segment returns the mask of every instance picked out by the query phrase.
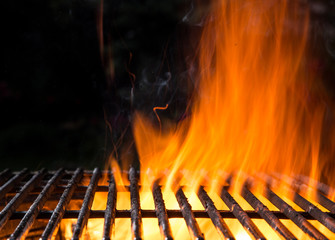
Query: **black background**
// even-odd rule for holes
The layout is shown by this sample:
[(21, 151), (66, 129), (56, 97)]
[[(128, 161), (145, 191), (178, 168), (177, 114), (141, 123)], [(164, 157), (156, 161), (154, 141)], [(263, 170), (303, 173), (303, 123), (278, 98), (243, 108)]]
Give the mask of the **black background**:
[[(187, 68), (187, 57), (196, 44), (196, 35), (202, 30), (198, 23), (205, 14), (206, 1), (201, 1), (201, 7), (192, 10), (193, 2), (186, 0), (171, 0), (157, 1), (151, 0), (103, 1), (103, 54), (101, 58), (97, 28), (100, 4), (100, 0), (51, 0), (47, 1), (31, 0), (29, 1), (5, 1), (2, 5), (3, 17), (2, 24), (2, 63), (0, 67), (0, 107), (1, 111), (0, 138), (0, 154), (1, 168), (9, 167), (16, 170), (25, 167), (32, 169), (82, 166), (86, 168), (102, 167), (113, 148), (113, 144), (130, 122), (132, 109), (140, 109), (152, 114), (152, 106), (164, 106), (169, 103), (168, 117), (178, 120), (186, 107), (189, 89), (178, 86), (176, 79), (182, 79)], [(326, 85), (331, 99), (334, 99), (335, 53), (334, 39), (335, 35), (334, 0), (316, 3), (311, 2), (312, 22), (311, 39), (313, 43), (311, 50), (315, 55), (310, 67), (315, 68)], [(112, 56), (115, 74), (112, 78), (107, 67), (110, 63), (109, 52)], [(134, 103), (131, 96), (131, 88), (134, 88)], [(131, 77), (132, 72), (136, 77), (135, 82)], [(111, 135), (110, 128), (114, 130)]]
[[(142, 75), (141, 69), (148, 65), (149, 75), (157, 71), (171, 39), (175, 37), (175, 29), (190, 3), (186, 1), (108, 1), (103, 2), (104, 50), (103, 58), (108, 66), (108, 48), (112, 47), (116, 72), (113, 81), (104, 66), (100, 54), (97, 27), (101, 1), (95, 0), (52, 0), (46, 1), (32, 0), (30, 1), (7, 1), (3, 4), (2, 39), (2, 64), (0, 68), (0, 104), (1, 114), (0, 137), (0, 154), (1, 168), (19, 169), (26, 167), (33, 169), (44, 167), (51, 169), (62, 167), (73, 167), (82, 166), (88, 168), (98, 166), (102, 167), (111, 149), (111, 143), (129, 124), (129, 115), (132, 110), (129, 102), (130, 90), (132, 86), (129, 71), (137, 75)], [(117, 129), (112, 137), (105, 119)], [(111, 80), (113, 85), (108, 84)]]

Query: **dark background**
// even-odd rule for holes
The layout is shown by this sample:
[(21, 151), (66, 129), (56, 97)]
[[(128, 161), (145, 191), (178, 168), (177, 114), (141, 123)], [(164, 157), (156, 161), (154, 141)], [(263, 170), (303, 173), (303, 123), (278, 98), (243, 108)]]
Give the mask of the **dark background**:
[[(0, 136), (0, 168), (20, 169), (26, 167), (33, 169), (83, 166), (87, 168), (102, 167), (112, 148), (113, 143), (124, 129), (129, 127), (129, 115), (133, 107), (130, 101), (130, 90), (135, 86), (130, 74), (143, 75), (141, 69), (147, 71), (150, 78), (155, 78), (157, 72), (161, 71), (160, 64), (167, 55), (169, 41), (176, 36), (176, 27), (189, 6), (189, 2), (180, 0), (158, 1), (104, 1), (103, 6), (103, 34), (104, 44), (101, 58), (97, 27), (101, 0), (52, 0), (46, 1), (33, 0), (29, 1), (7, 1), (2, 8), (5, 13), (2, 23), (3, 40), (2, 47), (2, 64), (0, 68), (0, 105), (1, 113)], [(112, 51), (115, 68), (115, 76), (111, 77), (107, 68), (110, 61), (108, 56)], [(147, 85), (155, 84), (150, 79)], [(109, 126), (114, 127), (111, 135)], [(136, 81), (136, 89), (140, 85)]]
[[(206, 13), (207, 1), (173, 0), (151, 0), (103, 1), (103, 47), (99, 47), (98, 28), (101, 1), (97, 0), (31, 0), (29, 1), (5, 1), (2, 6), (4, 20), (2, 22), (2, 63), (0, 67), (0, 107), (1, 111), (0, 138), (0, 168), (21, 169), (26, 166), (32, 169), (82, 166), (86, 168), (102, 167), (115, 146), (120, 147), (119, 136), (126, 132), (125, 142), (131, 141), (130, 124), (132, 111), (137, 108), (152, 115), (152, 107), (169, 105), (169, 109), (163, 113), (169, 118), (176, 120), (183, 118), (190, 91), (190, 87), (177, 85), (185, 79), (191, 52), (195, 49), (197, 36), (201, 30), (201, 22)], [(315, 69), (326, 84), (330, 98), (334, 100), (335, 52), (335, 13), (334, 1), (314, 2), (310, 1), (312, 14), (311, 49), (315, 55), (310, 67)]]

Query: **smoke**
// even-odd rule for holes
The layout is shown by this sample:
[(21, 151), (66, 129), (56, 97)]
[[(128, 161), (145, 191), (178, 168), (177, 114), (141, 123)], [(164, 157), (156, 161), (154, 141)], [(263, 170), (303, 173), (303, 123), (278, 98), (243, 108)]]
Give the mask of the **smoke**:
[(335, 58), (335, 29), (334, 22), (332, 26), (331, 23), (328, 23), (324, 25), (324, 31), (325, 45), (328, 53), (334, 58)]
[(327, 52), (331, 58), (335, 58), (335, 1), (311, 1), (309, 4), (312, 17), (312, 31), (314, 34), (314, 39), (322, 38), (322, 42), (315, 42), (315, 44), (322, 44)]
[(196, 27), (203, 27), (207, 18), (208, 21), (208, 16), (211, 3), (211, 1), (200, 1), (192, 0), (189, 2), (189, 6), (186, 13), (182, 18), (182, 22), (191, 26)]

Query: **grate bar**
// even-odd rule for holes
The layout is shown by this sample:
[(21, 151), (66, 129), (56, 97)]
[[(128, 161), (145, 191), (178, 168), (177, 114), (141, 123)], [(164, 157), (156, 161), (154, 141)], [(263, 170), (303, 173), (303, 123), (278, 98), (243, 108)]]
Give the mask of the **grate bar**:
[[(67, 210), (64, 212), (63, 219), (78, 218), (80, 210)], [(95, 218), (99, 219), (105, 217), (105, 210), (91, 210), (88, 218)], [(115, 218), (131, 218), (131, 210), (116, 210)], [(180, 210), (167, 210), (167, 214), (168, 218), (184, 218)], [(157, 218), (155, 210), (141, 210), (142, 218)], [(225, 219), (236, 219), (233, 213), (229, 210), (219, 210), (220, 216)], [(192, 210), (193, 214), (195, 218), (210, 218), (207, 212), (203, 210)], [(44, 210), (39, 212), (37, 219), (45, 219), (47, 220), (51, 218), (53, 211), (46, 211)], [(23, 218), (27, 211), (18, 211), (14, 212), (10, 218), (10, 220), (19, 220)], [(247, 210), (245, 211), (249, 218), (254, 219), (263, 219), (259, 214), (254, 211), (249, 211)], [(271, 211), (278, 219), (282, 219), (286, 220), (291, 219), (279, 211)], [(302, 211), (295, 211), (307, 220), (315, 220), (310, 214)], [(335, 218), (335, 214), (329, 213), (329, 216)]]
[(4, 197), (14, 186), (26, 176), (28, 172), (27, 168), (26, 168), (22, 170), (22, 171), (15, 175), (8, 181), (3, 185), (0, 188), (0, 199)]
[(131, 167), (129, 173), (130, 187), (131, 207), (131, 228), (133, 236), (132, 238), (135, 240), (141, 240), (142, 238), (142, 217), (140, 203), (139, 190), (138, 181), (138, 177), (135, 168)]
[(206, 191), (204, 190), (203, 186), (201, 186), (198, 191), (198, 196), (201, 202), (212, 221), (218, 232), (224, 239), (229, 240), (234, 240), (234, 238), (228, 227), (223, 220), (220, 214), (220, 213), (215, 206), (214, 203), (208, 195)]
[[(300, 207), (310, 214), (317, 220), (325, 226), (331, 231), (335, 233), (335, 220), (332, 218), (326, 213), (321, 211), (320, 209), (305, 198), (299, 194), (302, 187), (306, 188), (306, 189), (310, 188), (311, 189), (308, 185), (304, 185), (303, 182), (285, 175), (284, 176), (285, 181), (288, 186), (289, 186), (289, 190), (293, 197), (293, 201)], [(322, 205), (325, 205), (327, 209), (334, 212), (335, 208), (335, 203), (330, 200), (324, 196), (318, 191), (316, 191), (316, 201)]]
[(93, 175), (91, 179), (87, 190), (84, 198), (82, 206), (80, 210), (77, 222), (73, 233), (72, 240), (78, 240), (81, 236), (83, 229), (87, 222), (89, 217), (90, 211), (93, 201), (95, 192), (98, 182), (99, 179), (101, 175), (101, 172), (99, 168), (95, 168), (93, 172)]
[(318, 208), (307, 200), (297, 193), (295, 191), (294, 196), (294, 198), (293, 199), (295, 203), (311, 215), (316, 219), (330, 230), (335, 233), (335, 220), (325, 213), (323, 212)]
[[(280, 197), (273, 192), (272, 185), (268, 181), (263, 195), (280, 210), (271, 211), (253, 194), (252, 181), (246, 181), (239, 194), (253, 207), (252, 211), (244, 211), (228, 190), (227, 185), (223, 186), (219, 195), (230, 210), (218, 210), (214, 202), (206, 191), (204, 186), (200, 187), (196, 193), (204, 209), (193, 211), (181, 185), (175, 193), (179, 206), (178, 210), (166, 209), (161, 187), (158, 179), (152, 186), (151, 191), (155, 205), (154, 209), (141, 210), (140, 197), (139, 173), (132, 166), (128, 172), (129, 184), (123, 191), (130, 193), (130, 209), (117, 211), (116, 207), (118, 191), (113, 172), (103, 173), (97, 168), (92, 171), (88, 172), (78, 168), (74, 171), (66, 171), (62, 169), (48, 172), (44, 169), (38, 172), (30, 172), (26, 169), (12, 173), (8, 170), (0, 172), (0, 181), (7, 179), (0, 187), (0, 204), (6, 204), (0, 212), (0, 238), (7, 238), (11, 240), (21, 239), (36, 236), (46, 240), (55, 237), (62, 219), (78, 219), (73, 229), (73, 240), (80, 239), (84, 232), (89, 219), (104, 219), (102, 240), (112, 240), (116, 218), (127, 218), (131, 220), (131, 226), (132, 238), (138, 240), (144, 239), (143, 233), (142, 218), (157, 218), (162, 238), (166, 240), (174, 240), (169, 222), (174, 218), (184, 218), (187, 228), (192, 239), (203, 240), (205, 237), (198, 225), (199, 218), (210, 218), (217, 231), (222, 239), (233, 240), (234, 237), (226, 223), (225, 219), (237, 219), (253, 239), (266, 239), (251, 219), (263, 219), (282, 239), (297, 240), (293, 232), (283, 225), (280, 219), (289, 219), (297, 225), (305, 234), (314, 239), (326, 239), (326, 227), (335, 234), (335, 203), (324, 194), (315, 189), (313, 200), (331, 211), (323, 211), (315, 205), (303, 194), (307, 188), (313, 188), (300, 183), (286, 180), (292, 191), (292, 200), (305, 211), (296, 211)], [(98, 191), (106, 192), (106, 209), (96, 210), (91, 210), (95, 196)], [(82, 205), (80, 210), (65, 210), (71, 201), (81, 199)], [(313, 226), (308, 220), (318, 220), (324, 227), (319, 229)], [(98, 185), (102, 176), (110, 182)], [(51, 207), (56, 206), (53, 211), (45, 210), (45, 205)], [(20, 220), (17, 226), (8, 220)], [(16, 211), (28, 207), (28, 211)], [(48, 220), (50, 221), (36, 221), (36, 219)]]
[(257, 199), (255, 195), (249, 190), (247, 186), (243, 186), (241, 194), (245, 199), (255, 210), (272, 228), (273, 229), (285, 239), (295, 240), (298, 239), (294, 236), (292, 234), (279, 220), (259, 199)]
[[(335, 213), (335, 203), (322, 194), (319, 190), (316, 190), (315, 193), (315, 200), (320, 204), (327, 209), (332, 213)], [(303, 186), (306, 188), (313, 189), (306, 184), (307, 183), (302, 182), (302, 180), (291, 178), (287, 176), (284, 177), (288, 180), (286, 180), (286, 183), (290, 186), (292, 185), (296, 193), (299, 193), (302, 186)], [(309, 202), (306, 202), (305, 205), (309, 205)], [(301, 196), (297, 196), (297, 198), (303, 197)], [(315, 181), (314, 184), (316, 184)], [(303, 198), (302, 201), (304, 201)], [(333, 221), (333, 219), (330, 220)], [(297, 200), (300, 201), (302, 200)], [(292, 183), (293, 181), (293, 185)]]
[(117, 193), (115, 181), (113, 174), (111, 174), (110, 178), (108, 195), (107, 200), (106, 211), (105, 209), (104, 219), (103, 238), (101, 239), (106, 240), (110, 240), (112, 235), (112, 233), (111, 229), (113, 229), (115, 223), (116, 207)]
[(193, 213), (191, 205), (189, 204), (187, 199), (182, 189), (183, 188), (179, 188), (175, 195), (176, 195), (176, 198), (180, 207), (181, 212), (184, 218), (189, 231), (191, 236), (193, 239), (202, 240), (204, 239), (204, 236), (200, 229)]
[(6, 182), (8, 178), (11, 173), (11, 171), (7, 168), (8, 169), (4, 169), (1, 173), (0, 171), (0, 185), (2, 185)]
[(44, 239), (51, 239), (53, 235), (55, 230), (59, 224), (64, 215), (66, 207), (70, 201), (78, 183), (82, 177), (83, 173), (82, 169), (79, 168), (75, 171), (73, 176), (69, 181), (64, 192), (63, 193), (55, 209), (52, 214), (46, 227), (43, 233), (41, 238)]
[(46, 169), (42, 169), (31, 178), (21, 189), (14, 197), (4, 208), (0, 213), (0, 231), (4, 226), (5, 224), (16, 209), (21, 203), (28, 194), (34, 187), (38, 182), (40, 182), (46, 173)]
[(234, 199), (226, 190), (222, 187), (220, 196), (222, 199), (242, 225), (253, 238), (261, 240), (259, 239), (265, 240), (265, 238), (263, 235), (249, 217), (246, 213)]
[(321, 233), (312, 225), (300, 214), (296, 211), (289, 205), (277, 195), (268, 187), (267, 186), (265, 193), (266, 197), (282, 212), (288, 217), (304, 232), (314, 239), (328, 239)]
[(155, 209), (159, 224), (160, 230), (165, 240), (173, 240), (172, 234), (168, 218), (166, 209), (161, 190), (161, 188), (158, 184), (158, 182), (154, 182), (152, 189), (152, 192), (154, 200), (155, 205)]
[(317, 193), (316, 198), (317, 202), (327, 209), (332, 213), (335, 214), (335, 202), (332, 201), (326, 197), (322, 194), (318, 192)]
[(64, 173), (64, 169), (59, 169), (55, 174), (48, 182), (46, 186), (44, 188), (41, 193), (30, 207), (29, 209), (9, 239), (14, 240), (23, 238), (27, 235), (29, 230), (33, 224), (39, 212), (55, 187), (55, 186), (60, 179)]

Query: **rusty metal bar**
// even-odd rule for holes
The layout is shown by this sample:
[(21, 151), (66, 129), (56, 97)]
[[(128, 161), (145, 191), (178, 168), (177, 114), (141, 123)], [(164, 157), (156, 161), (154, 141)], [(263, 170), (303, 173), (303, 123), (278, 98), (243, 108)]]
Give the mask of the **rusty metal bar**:
[(168, 218), (166, 209), (161, 190), (161, 188), (158, 183), (159, 182), (154, 182), (153, 186), (152, 187), (152, 192), (154, 200), (155, 205), (155, 209), (159, 224), (160, 230), (165, 240), (173, 240), (172, 234)]
[(141, 240), (142, 238), (142, 217), (140, 203), (139, 190), (138, 181), (138, 177), (135, 169), (132, 167), (129, 172), (130, 187), (131, 207), (131, 223), (132, 235), (133, 233), (132, 239), (137, 240)]
[[(312, 189), (302, 181), (285, 175), (278, 174), (278, 178), (284, 178), (293, 196), (293, 201), (299, 206), (311, 215), (330, 230), (335, 233), (335, 220), (326, 213), (322, 211), (316, 206), (299, 194), (302, 188), (305, 188), (306, 192), (308, 188)], [(330, 200), (323, 195), (317, 190), (313, 189), (315, 192), (316, 198), (315, 200), (319, 203), (324, 206), (329, 210), (334, 213), (335, 209), (335, 203)], [(315, 180), (313, 184), (316, 184)], [(291, 190), (293, 187), (294, 191)]]
[(242, 225), (249, 234), (256, 239), (263, 240), (265, 240), (265, 237), (263, 235), (249, 217), (246, 213), (235, 200), (225, 189), (226, 188), (222, 187), (220, 196), (225, 203)]
[(311, 215), (317, 220), (325, 226), (330, 230), (335, 233), (335, 220), (329, 216), (307, 200), (300, 195), (296, 192), (295, 191), (293, 199), (295, 203)]
[(257, 199), (255, 195), (250, 191), (246, 185), (242, 188), (241, 196), (242, 195), (245, 199), (255, 210), (273, 229), (285, 239), (295, 240), (297, 239), (279, 220), (259, 199)]
[(37, 183), (41, 181), (46, 173), (46, 169), (42, 169), (31, 178), (21, 189), (14, 197), (4, 208), (0, 213), (0, 231), (4, 226), (5, 224), (13, 213), (19, 206), (24, 199)]
[(40, 194), (31, 206), (17, 227), (14, 232), (10, 237), (9, 239), (12, 240), (24, 238), (33, 224), (39, 212), (42, 208), (45, 203), (53, 190), (54, 190), (55, 186), (60, 179), (64, 173), (64, 169), (59, 169), (49, 181)]
[(192, 211), (191, 205), (189, 204), (187, 199), (182, 189), (180, 188), (179, 188), (175, 195), (176, 195), (176, 198), (180, 207), (181, 212), (184, 218), (189, 231), (191, 236), (193, 239), (202, 240), (204, 239), (204, 236), (200, 229)]
[(26, 168), (22, 170), (22, 171), (15, 175), (8, 181), (3, 185), (0, 188), (0, 199), (4, 197), (14, 186), (26, 176), (28, 172), (27, 168)]
[(90, 211), (93, 201), (98, 182), (99, 179), (101, 175), (101, 172), (99, 168), (95, 168), (93, 172), (93, 175), (91, 179), (87, 190), (84, 198), (82, 206), (80, 210), (77, 222), (73, 233), (72, 240), (79, 240), (81, 236), (83, 229), (87, 222), (89, 217)]
[[(317, 202), (327, 209), (332, 213), (335, 213), (335, 203), (331, 200), (329, 199), (317, 189), (313, 189), (314, 193), (315, 193), (315, 198), (316, 202)], [(301, 186), (306, 186), (304, 187), (312, 189), (312, 187), (310, 187), (305, 183), (301, 181), (303, 180), (290, 178), (290, 179), (294, 179), (290, 181), (294, 183), (293, 186), (294, 190), (298, 193), (300, 193), (300, 190)], [(313, 184), (317, 184), (315, 180)], [(290, 182), (287, 184), (291, 186)]]
[[(69, 219), (78, 218), (80, 211), (78, 210), (66, 210), (63, 216), (63, 219)], [(91, 210), (88, 218), (99, 218), (103, 219), (105, 216), (105, 210)], [(131, 210), (116, 210), (115, 218), (131, 218)], [(179, 210), (167, 210), (167, 215), (169, 219), (176, 218), (183, 218), (182, 212)], [(156, 218), (157, 216), (155, 210), (141, 210), (142, 218)], [(218, 210), (222, 218), (227, 219), (237, 219), (230, 210)], [(203, 210), (192, 210), (193, 214), (195, 218), (210, 218), (207, 212)], [(40, 211), (36, 219), (43, 219), (47, 220), (51, 218), (53, 211)], [(10, 218), (10, 220), (19, 220), (23, 218), (27, 211), (17, 211), (19, 212), (14, 212)], [(246, 214), (252, 219), (263, 219), (258, 213), (254, 211), (250, 211), (246, 210)], [(283, 213), (279, 211), (270, 211), (279, 219), (283, 219), (288, 220), (291, 219)], [(316, 220), (310, 214), (303, 211), (297, 211), (298, 215), (299, 214), (307, 220)], [(329, 216), (335, 218), (335, 214), (328, 213)]]
[(104, 216), (104, 221), (103, 236), (102, 240), (110, 240), (112, 235), (112, 233), (111, 229), (113, 229), (115, 223), (116, 207), (117, 193), (115, 181), (113, 174), (110, 175), (109, 188), (107, 200), (107, 203)]
[(4, 170), (0, 172), (0, 179), (1, 179), (5, 176), (9, 175), (11, 173), (10, 169), (7, 168), (5, 169)]
[(11, 171), (7, 168), (3, 170), (0, 174), (0, 185), (4, 184), (4, 182), (5, 184), (8, 178), (11, 173)]
[(321, 233), (312, 225), (300, 214), (296, 211), (289, 205), (277, 195), (268, 187), (267, 186), (265, 193), (266, 197), (282, 212), (289, 218), (304, 232), (314, 239), (323, 240), (328, 239)]
[(201, 186), (198, 191), (198, 196), (201, 202), (212, 221), (218, 232), (224, 239), (229, 240), (233, 240), (234, 238), (228, 227), (223, 220), (220, 214), (220, 213), (215, 206), (214, 203), (202, 186)]
[[(55, 188), (54, 193), (58, 193), (62, 194), (66, 188), (67, 183), (70, 178), (67, 180), (61, 179), (58, 186)], [(38, 195), (43, 189), (43, 184), (45, 183), (41, 183), (41, 186), (37, 186), (31, 191), (29, 195)], [(78, 194), (82, 193), (83, 195), (86, 193), (88, 186), (80, 185), (78, 185), (75, 192)], [(96, 192), (104, 192), (108, 193), (109, 189), (109, 186), (107, 185), (98, 185), (96, 189)], [(8, 196), (15, 195), (15, 191), (19, 191), (18, 186), (16, 186), (8, 192)], [(129, 192), (129, 187), (130, 186), (126, 185), (121, 189), (118, 191), (125, 192)], [(139, 184), (139, 189), (141, 189), (141, 187)]]
[[(63, 179), (58, 183), (63, 185), (57, 185), (54, 191), (55, 195), (57, 193), (61, 195), (65, 190), (67, 186), (66, 186), (69, 180), (64, 181)], [(80, 185), (76, 187), (76, 193), (84, 195), (86, 193), (88, 186)], [(31, 191), (29, 195), (38, 195), (43, 189), (43, 183), (41, 183), (41, 186), (36, 187)], [(98, 185), (96, 191), (97, 192), (104, 192), (108, 193), (108, 185)], [(9, 191), (8, 194), (9, 196), (14, 195), (15, 195), (15, 191), (17, 191), (19, 186), (14, 186), (14, 188)], [(125, 190), (126, 189), (129, 187), (125, 186)]]
[(335, 202), (332, 201), (326, 197), (322, 194), (318, 192), (317, 193), (316, 198), (317, 202), (327, 209), (332, 213), (335, 214)]
[(83, 173), (83, 169), (77, 168), (72, 177), (69, 181), (64, 192), (63, 193), (54, 211), (53, 211), (48, 223), (41, 237), (41, 239), (45, 240), (47, 239), (51, 239), (54, 234), (55, 230), (59, 224), (64, 215), (66, 207), (70, 201), (78, 183), (82, 177)]

